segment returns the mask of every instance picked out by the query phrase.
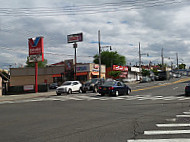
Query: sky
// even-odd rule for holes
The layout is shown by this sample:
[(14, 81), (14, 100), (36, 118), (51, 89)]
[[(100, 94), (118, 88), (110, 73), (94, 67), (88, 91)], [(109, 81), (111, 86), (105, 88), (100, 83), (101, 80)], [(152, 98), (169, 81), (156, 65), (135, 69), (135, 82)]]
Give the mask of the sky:
[[(67, 35), (79, 33), (83, 32), (83, 42), (78, 42), (77, 55), (77, 62), (86, 63), (93, 63), (93, 56), (98, 53), (98, 31), (100, 31), (101, 47), (112, 46), (112, 51), (116, 51), (121, 55), (125, 56), (126, 58), (127, 65), (131, 64), (134, 65), (139, 63), (139, 43), (140, 43), (142, 58), (142, 64), (147, 64), (151, 62), (155, 64), (161, 63), (161, 51), (163, 47), (164, 59), (164, 63), (170, 65), (172, 62), (175, 66), (177, 63), (176, 55), (178, 54), (179, 64), (184, 63), (189, 67), (190, 63), (190, 1), (186, 0), (103, 0), (98, 0), (94, 1), (90, 0), (85, 0), (81, 1), (75, 0), (34, 0), (30, 1), (26, 0), (7, 0), (9, 1), (0, 0), (0, 68), (7, 69), (10, 67), (19, 67), (24, 66), (28, 55), (28, 39), (33, 37), (44, 36), (44, 45), (45, 59), (51, 64), (74, 58), (74, 51), (72, 43), (67, 43)], [(109, 50), (109, 48), (102, 48), (102, 50)], [(149, 56), (146, 56), (148, 52)]]

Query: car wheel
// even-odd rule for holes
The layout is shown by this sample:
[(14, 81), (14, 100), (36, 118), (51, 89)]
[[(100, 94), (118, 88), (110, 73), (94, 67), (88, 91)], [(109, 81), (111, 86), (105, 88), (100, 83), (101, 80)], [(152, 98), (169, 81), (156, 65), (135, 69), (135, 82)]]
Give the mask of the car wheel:
[(115, 94), (115, 96), (119, 96), (119, 91), (116, 91)]
[(131, 91), (129, 88), (127, 91), (127, 95), (128, 95), (132, 92)]
[(79, 92), (80, 93), (82, 93), (82, 89), (80, 87)]
[(57, 93), (58, 96), (62, 95), (60, 94), (62, 93)]
[(95, 93), (99, 92), (98, 91), (97, 87), (95, 87), (93, 91)]
[(70, 88), (67, 93), (68, 94), (72, 94), (72, 90)]

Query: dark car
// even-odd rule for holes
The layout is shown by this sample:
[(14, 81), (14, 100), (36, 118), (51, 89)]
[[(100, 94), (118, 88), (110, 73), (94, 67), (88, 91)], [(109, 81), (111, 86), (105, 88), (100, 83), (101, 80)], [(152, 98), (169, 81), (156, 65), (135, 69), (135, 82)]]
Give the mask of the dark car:
[(58, 83), (52, 83), (51, 85), (50, 83), (49, 89), (56, 89), (58, 87)]
[(98, 87), (104, 83), (104, 79), (94, 78), (92, 79), (91, 79), (87, 81), (84, 83), (83, 82), (82, 91), (84, 93), (86, 93), (86, 91), (92, 91), (96, 93), (97, 91), (98, 93)]
[(108, 81), (106, 82), (102, 85), (99, 87), (99, 91), (98, 91), (101, 95), (102, 96), (106, 95), (104, 94), (113, 95), (115, 96), (128, 94), (131, 92), (131, 88), (130, 88), (125, 84), (119, 81)]
[(190, 82), (185, 88), (185, 94), (186, 96), (190, 95)]

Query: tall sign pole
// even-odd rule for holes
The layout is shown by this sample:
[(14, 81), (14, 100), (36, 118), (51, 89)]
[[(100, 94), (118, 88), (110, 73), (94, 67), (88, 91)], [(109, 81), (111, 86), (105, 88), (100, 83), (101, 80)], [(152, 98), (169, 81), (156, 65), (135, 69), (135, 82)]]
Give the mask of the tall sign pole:
[(38, 62), (35, 62), (35, 91), (37, 94), (38, 90)]
[(74, 55), (75, 53), (74, 58), (75, 62), (74, 73), (74, 80), (76, 80), (77, 76), (77, 72), (76, 68), (77, 64), (76, 54), (77, 50), (76, 52), (77, 46), (76, 42), (82, 42), (83, 40), (83, 34), (81, 33), (77, 33), (79, 34), (75, 34), (67, 35), (67, 42), (69, 43), (73, 43), (73, 47), (75, 51)]
[(34, 63), (35, 63), (35, 91), (37, 94), (38, 90), (38, 62), (40, 61), (44, 61), (44, 50), (43, 37), (35, 37), (37, 38), (32, 38), (28, 39), (29, 51), (29, 62)]
[(77, 58), (76, 56), (77, 52), (76, 54), (77, 50), (76, 52), (77, 46), (76, 41), (73, 45), (73, 47), (75, 51), (74, 60), (75, 60), (75, 64), (74, 69), (75, 67), (74, 72), (74, 80), (76, 80), (76, 71), (77, 61), (76, 57)]
[(101, 50), (100, 37), (100, 29), (98, 32), (98, 36), (99, 50), (99, 78), (101, 78)]

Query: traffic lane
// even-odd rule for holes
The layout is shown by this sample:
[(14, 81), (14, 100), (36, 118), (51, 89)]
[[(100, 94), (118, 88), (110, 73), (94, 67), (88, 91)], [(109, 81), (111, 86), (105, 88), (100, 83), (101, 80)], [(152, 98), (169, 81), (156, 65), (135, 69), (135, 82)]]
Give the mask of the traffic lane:
[(186, 80), (185, 82), (181, 82), (177, 83), (176, 82), (172, 83), (168, 83), (164, 84), (147, 87), (145, 87), (140, 89), (132, 90), (131, 96), (132, 95), (143, 95), (160, 96), (184, 96), (185, 94), (185, 87), (188, 82)]
[(126, 84), (132, 88), (132, 90), (137, 90), (145, 88), (148, 88), (153, 86), (157, 86), (168, 85), (174, 83), (174, 84), (177, 83), (183, 82), (188, 83), (190, 82), (190, 78), (185, 76), (185, 77), (178, 78), (174, 78), (169, 80), (159, 81), (155, 81), (144, 83), (129, 84)]
[(0, 130), (1, 134), (0, 141), (46, 141), (89, 141), (112, 141), (117, 142), (125, 141), (129, 138), (139, 137), (143, 132), (143, 130), (148, 129), (154, 128), (154, 124), (159, 122), (164, 119), (172, 117), (176, 114), (186, 110), (188, 106), (188, 103), (177, 102), (173, 103), (171, 102), (169, 103), (158, 100), (159, 101), (139, 101), (135, 100), (126, 102), (122, 100), (120, 101), (74, 101), (62, 102), (58, 101), (46, 102), (37, 102), (33, 103), (1, 105), (0, 114), (1, 112), (0, 123), (1, 127)]

